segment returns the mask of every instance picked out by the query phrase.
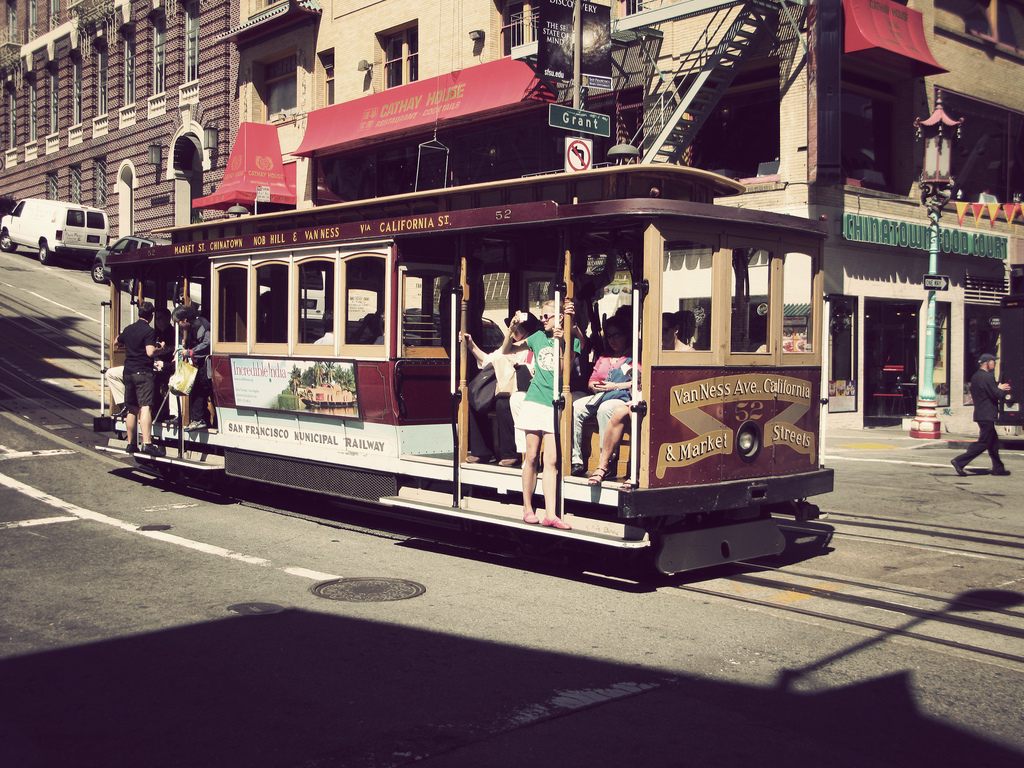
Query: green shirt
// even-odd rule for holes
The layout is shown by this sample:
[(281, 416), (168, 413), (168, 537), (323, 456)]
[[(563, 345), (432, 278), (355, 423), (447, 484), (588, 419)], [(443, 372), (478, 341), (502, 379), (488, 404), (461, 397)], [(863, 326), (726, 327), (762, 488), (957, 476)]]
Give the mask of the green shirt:
[[(554, 396), (554, 373), (560, 360), (553, 336), (549, 336), (541, 329), (530, 336), (525, 341), (534, 355), (535, 370), (533, 379), (526, 394), (526, 400), (551, 407)], [(581, 349), (579, 339), (573, 339), (573, 350), (579, 355)]]

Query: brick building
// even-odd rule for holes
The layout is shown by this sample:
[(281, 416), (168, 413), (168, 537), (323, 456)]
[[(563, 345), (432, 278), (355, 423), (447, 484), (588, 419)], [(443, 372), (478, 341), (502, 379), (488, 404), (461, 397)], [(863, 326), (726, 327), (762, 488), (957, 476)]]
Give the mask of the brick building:
[[(998, 302), (1024, 259), (1020, 244), (1024, 94), (1014, 87), (1024, 62), (1024, 4), (1011, 0), (822, 0), (802, 3), (761, 0), (602, 0), (610, 9), (611, 88), (593, 80), (581, 106), (611, 117), (611, 136), (591, 136), (595, 162), (621, 141), (637, 147), (642, 162), (682, 162), (742, 180), (748, 192), (721, 203), (828, 219), (833, 227), (827, 253), (829, 410), (833, 424), (851, 426), (896, 423), (913, 415), (923, 355), (928, 257), (922, 232), (928, 223), (918, 186), (923, 148), (915, 136), (914, 120), (930, 116), (940, 92), (945, 112), (964, 122), (953, 154), (954, 197), (943, 211), (938, 273), (950, 277), (950, 290), (938, 292), (934, 381), (945, 429), (971, 431), (971, 409), (964, 389), (979, 353), (999, 350)], [(134, 125), (125, 125), (123, 97), (111, 95), (108, 125), (97, 130), (95, 84), (83, 86), (85, 121), (74, 122), (73, 97), (62, 98), (56, 131), (47, 121), (51, 71), (70, 95), (77, 59), (88, 83), (99, 43), (86, 46), (77, 32), (19, 41), (20, 69), (13, 68), (4, 45), (4, 194), (45, 194), (44, 175), (56, 173), (59, 196), (73, 194), (74, 167), (81, 168), (83, 195), (94, 196), (95, 157), (106, 157), (108, 209), (126, 232), (121, 175), (128, 166), (135, 186), (134, 225), (137, 230), (187, 220), (189, 205), (209, 219), (234, 202), (252, 209), (253, 184), (268, 167), (293, 190), (297, 207), (563, 170), (568, 132), (548, 125), (550, 101), (571, 105), (572, 93), (564, 81), (537, 78), (538, 16), (562, 0), (387, 0), (375, 3), (243, 0), (236, 11), (219, 2), (200, 7), (198, 97), (188, 71), (190, 4), (161, 8), (160, 0), (147, 0), (120, 14), (106, 35), (111, 94), (123, 78), (123, 30), (135, 30), (138, 98)], [(182, 32), (168, 36), (164, 113), (154, 108), (152, 29), (160, 17)], [(276, 125), (280, 158), (255, 151), (260, 142), (235, 140), (238, 125)], [(28, 0), (8, 0), (7, 25), (24, 30)], [(159, 173), (146, 163), (151, 144), (163, 148)], [(796, 300), (786, 307), (795, 328), (807, 312)], [(204, 128), (218, 128), (217, 153), (209, 153)], [(30, 102), (36, 98), (36, 129), (30, 129)]]
[(223, 167), (237, 124), (236, 106), (228, 85), (237, 75), (237, 60), (233, 46), (216, 39), (231, 26), (231, 4), (170, 0), (52, 0), (6, 0), (6, 11), (0, 27), (0, 77), (3, 91), (2, 170), (0, 177), (3, 198), (43, 197), (83, 203), (107, 209), (113, 237), (191, 221), (191, 201), (223, 175)]

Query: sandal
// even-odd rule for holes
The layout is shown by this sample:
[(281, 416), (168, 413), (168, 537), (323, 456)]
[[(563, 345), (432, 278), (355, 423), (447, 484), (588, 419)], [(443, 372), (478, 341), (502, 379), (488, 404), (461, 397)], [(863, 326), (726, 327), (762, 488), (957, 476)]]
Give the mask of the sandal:
[(588, 485), (597, 485), (601, 484), (608, 472), (608, 468), (599, 466), (593, 472), (588, 479)]

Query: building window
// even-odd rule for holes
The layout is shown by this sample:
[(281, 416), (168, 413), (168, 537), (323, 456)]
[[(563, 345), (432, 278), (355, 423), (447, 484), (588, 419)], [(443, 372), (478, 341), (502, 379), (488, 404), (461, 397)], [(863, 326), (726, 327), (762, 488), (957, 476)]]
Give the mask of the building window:
[(95, 207), (102, 209), (106, 207), (107, 201), (107, 164), (105, 158), (99, 158), (95, 160), (94, 171), (95, 195)]
[(7, 5), (8, 33), (10, 42), (21, 42), (18, 38), (17, 0), (8, 0)]
[(82, 174), (80, 166), (70, 166), (70, 186), (71, 202), (77, 205), (82, 205)]
[(50, 0), (49, 6), (50, 18), (49, 26), (50, 30), (54, 30), (60, 24), (60, 0)]
[(950, 168), (956, 182), (955, 199), (970, 203), (985, 202), (1011, 203), (1024, 198), (1024, 163), (1021, 159), (1021, 138), (1024, 133), (1024, 114), (959, 94), (942, 90), (943, 108), (950, 117), (964, 120), (954, 145)]
[(936, 0), (935, 5), (937, 9), (950, 12), (963, 20), (965, 32), (985, 39), (994, 41), (1011, 48), (1019, 48), (1024, 46), (1024, 5), (1013, 0)]
[(96, 60), (97, 98), (97, 103), (96, 112), (97, 116), (106, 114), (108, 110), (108, 90), (107, 85), (108, 55), (105, 49), (97, 50)]
[(136, 97), (136, 60), (135, 41), (134, 37), (126, 37), (124, 43), (124, 102), (123, 106), (128, 106), (134, 104)]
[(532, 42), (536, 39), (535, 33), (536, 29), (537, 17), (530, 4), (521, 0), (513, 0), (505, 3), (503, 10), (502, 23), (502, 35), (503, 55), (510, 56), (513, 48)]
[(15, 92), (11, 89), (8, 93), (8, 112), (9, 116), (8, 133), (9, 133), (8, 148), (12, 149), (17, 146), (17, 134), (16, 111), (17, 102)]
[(712, 170), (731, 178), (750, 178), (762, 175), (762, 166), (775, 162), (780, 156), (780, 117), (779, 76), (777, 66), (755, 67), (737, 75), (730, 90), (725, 93), (694, 138), (689, 150), (689, 162), (684, 158), (683, 162), (705, 170)]
[(73, 82), (72, 101), (72, 125), (79, 125), (82, 121), (82, 63), (80, 59), (75, 59), (72, 63)]
[(199, 40), (200, 18), (200, 5), (198, 0), (192, 0), (188, 3), (187, 10), (186, 69), (186, 81), (190, 82), (199, 79)]
[(166, 19), (161, 16), (154, 19), (154, 59), (153, 82), (153, 95), (162, 94), (166, 89)]
[(59, 70), (58, 66), (55, 62), (49, 72), (49, 92), (50, 116), (49, 133), (56, 133), (59, 129)]
[(319, 57), (324, 70), (324, 81), (323, 106), (329, 106), (335, 104), (335, 75), (334, 68), (335, 58), (333, 49), (319, 53)]
[(36, 29), (38, 25), (38, 9), (37, 0), (29, 0), (28, 9), (28, 14), (29, 35), (33, 38), (37, 36)]
[[(841, 164), (845, 177), (866, 187), (878, 189), (890, 188), (894, 181), (893, 150), (893, 113), (894, 99), (885, 85), (856, 78), (855, 74), (844, 73), (841, 98), (842, 123), (841, 146)], [(864, 82), (854, 82), (855, 78)]]
[(385, 59), (384, 65), (385, 73), (385, 88), (391, 88), (417, 81), (418, 77), (418, 29), (415, 25), (394, 34), (389, 35), (384, 38), (383, 48)]
[(33, 79), (29, 84), (29, 103), (28, 105), (29, 113), (28, 117), (29, 121), (29, 143), (37, 141), (37, 113), (38, 87), (36, 82)]
[(48, 172), (46, 175), (46, 189), (47, 199), (52, 200), (58, 200), (59, 198), (58, 177), (56, 172)]
[(295, 54), (265, 65), (264, 73), (266, 93), (267, 119), (271, 121), (295, 114), (297, 107), (296, 95), (297, 91), (297, 58)]

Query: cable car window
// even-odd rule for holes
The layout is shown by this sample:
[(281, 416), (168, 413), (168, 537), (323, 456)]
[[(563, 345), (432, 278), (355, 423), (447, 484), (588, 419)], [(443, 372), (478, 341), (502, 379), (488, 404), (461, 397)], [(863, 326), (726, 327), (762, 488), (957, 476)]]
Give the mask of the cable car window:
[(732, 249), (732, 268), (731, 273), (732, 295), (731, 351), (735, 353), (766, 353), (770, 351), (769, 341), (770, 313), (769, 277), (772, 254), (767, 250), (750, 247)]
[(812, 351), (813, 329), (812, 294), (813, 266), (811, 255), (799, 253), (787, 253), (783, 267), (783, 276), (784, 308), (782, 349), (784, 353), (807, 353)]
[(402, 290), (402, 323), (401, 334), (403, 355), (415, 354), (414, 348), (447, 348), (450, 330), (451, 278), (448, 274), (426, 269), (409, 268), (403, 275)]
[(711, 322), (713, 315), (713, 252), (711, 248), (698, 243), (688, 242), (671, 242), (666, 245), (662, 286), (662, 349), (677, 351), (707, 351), (711, 349)]
[(217, 341), (223, 343), (245, 343), (247, 339), (248, 314), (246, 296), (247, 270), (245, 266), (229, 266), (217, 271), (218, 310)]
[(350, 259), (345, 262), (345, 293), (344, 297), (345, 325), (345, 343), (352, 345), (384, 345), (384, 325), (383, 320), (385, 285), (385, 260), (377, 256), (365, 256)]
[[(298, 344), (326, 343), (333, 345), (333, 319), (335, 266), (333, 261), (318, 260), (301, 263), (298, 268), (298, 295), (296, 303), (298, 335)], [(320, 341), (328, 337), (330, 341)]]
[(287, 305), (288, 267), (284, 264), (274, 263), (256, 267), (256, 344), (287, 344), (288, 322)]

